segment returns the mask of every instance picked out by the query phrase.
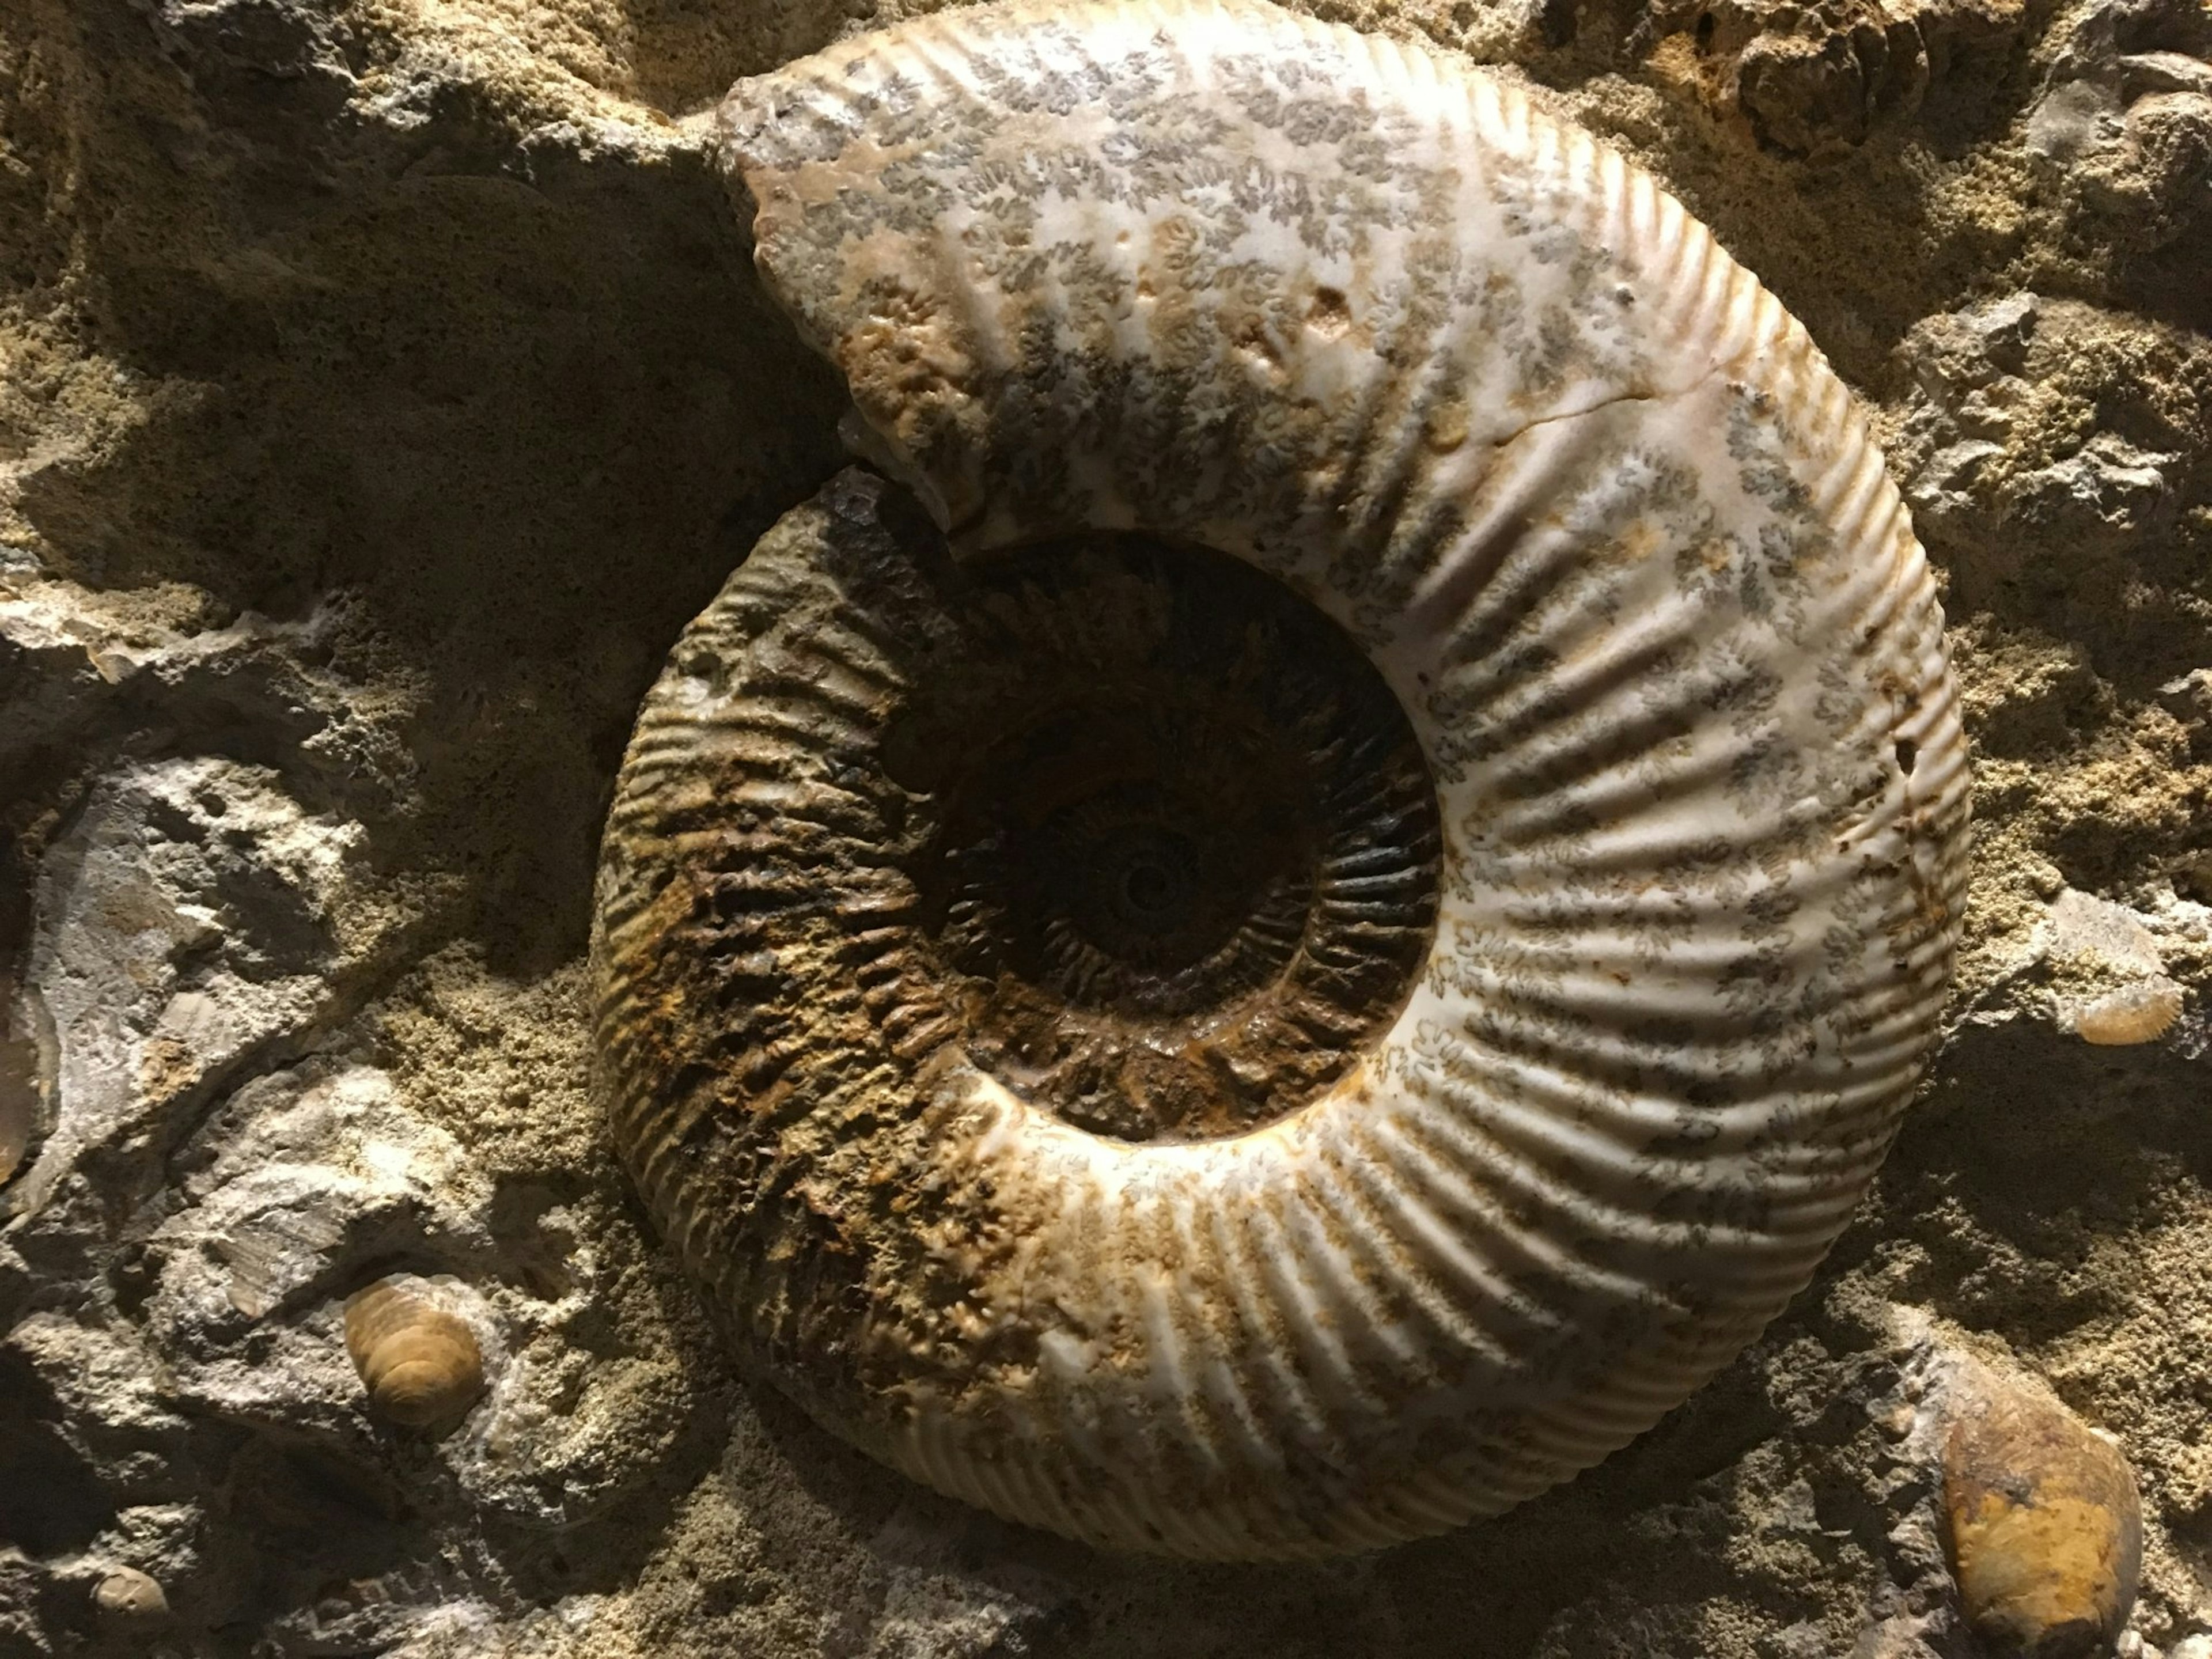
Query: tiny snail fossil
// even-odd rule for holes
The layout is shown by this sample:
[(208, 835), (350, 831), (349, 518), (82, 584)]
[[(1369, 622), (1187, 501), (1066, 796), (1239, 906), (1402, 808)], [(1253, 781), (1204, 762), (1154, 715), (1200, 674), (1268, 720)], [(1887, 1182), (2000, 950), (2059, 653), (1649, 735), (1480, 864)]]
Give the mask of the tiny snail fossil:
[(1001, 1514), (1108, 1547), (1218, 1558), (1292, 1557), (1382, 1546), (1507, 1509), (1630, 1440), (1730, 1359), (1806, 1281), (1881, 1159), (1935, 1032), (1963, 893), (1966, 762), (1929, 574), (1856, 408), (1800, 327), (1648, 176), (1452, 61), (1254, 3), (1133, 3), (954, 11), (855, 40), (738, 88), (722, 114), (769, 289), (844, 375), (886, 482), (854, 471), (777, 525), (684, 636), (641, 713), (605, 832), (596, 913), (597, 1033), (617, 1141), (649, 1206), (761, 1366), (823, 1422), (908, 1474)]
[(473, 1403), (483, 1389), (483, 1365), (478, 1342), (465, 1321), (441, 1304), (433, 1287), (402, 1276), (379, 1281), (350, 1297), (344, 1307), (344, 1332), (347, 1348), (379, 1414), (407, 1427), (429, 1427), (452, 1422)]

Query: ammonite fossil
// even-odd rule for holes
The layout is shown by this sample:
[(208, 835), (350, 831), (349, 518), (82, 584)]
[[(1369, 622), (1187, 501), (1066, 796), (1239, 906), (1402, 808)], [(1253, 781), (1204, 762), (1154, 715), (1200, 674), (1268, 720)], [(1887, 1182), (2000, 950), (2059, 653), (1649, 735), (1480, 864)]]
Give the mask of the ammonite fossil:
[(617, 1139), (648, 1204), (757, 1362), (824, 1423), (914, 1477), (1002, 1514), (1107, 1546), (1226, 1559), (1381, 1546), (1507, 1508), (1625, 1443), (1734, 1356), (1806, 1280), (1881, 1158), (1936, 1028), (1963, 887), (1965, 755), (1929, 572), (1858, 411), (1802, 331), (1654, 181), (1495, 82), (1430, 53), (1250, 3), (1148, 3), (958, 10), (854, 40), (738, 88), (723, 115), (769, 288), (848, 381), (870, 472), (851, 471), (777, 526), (684, 637), (641, 713), (607, 827), (599, 902), (599, 1031)]

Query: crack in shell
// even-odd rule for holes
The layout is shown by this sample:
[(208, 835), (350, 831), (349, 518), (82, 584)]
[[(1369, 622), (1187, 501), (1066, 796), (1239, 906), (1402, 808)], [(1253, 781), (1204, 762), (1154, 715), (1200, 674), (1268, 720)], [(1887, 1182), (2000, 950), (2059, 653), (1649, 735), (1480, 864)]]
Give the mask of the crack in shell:
[(939, 963), (917, 945), (905, 793), (861, 764), (921, 672), (868, 624), (918, 527), (889, 485), (853, 476), (785, 520), (687, 634), (641, 715), (605, 836), (598, 915), (599, 1031), (617, 1136), (649, 1206), (763, 1367), (824, 1423), (909, 1474), (1001, 1514), (1109, 1547), (1220, 1558), (1292, 1557), (1389, 1544), (1505, 1509), (1622, 1445), (1729, 1361), (1808, 1279), (1883, 1157), (1934, 1036), (1963, 896), (1966, 759), (1929, 572), (1857, 409), (1799, 325), (1647, 176), (1488, 78), (1423, 51), (1237, 0), (955, 11), (856, 40), (738, 88), (722, 113), (727, 150), (753, 197), (760, 270), (805, 336), (844, 371), (871, 444), (967, 559), (1071, 533), (1132, 531), (1239, 557), (1305, 599), (1357, 642), (1403, 709), (1434, 785), (1440, 848), (1435, 925), (1412, 990), (1342, 1073), (1285, 1116), (1219, 1137), (1128, 1145), (1027, 1101), (968, 1045)]

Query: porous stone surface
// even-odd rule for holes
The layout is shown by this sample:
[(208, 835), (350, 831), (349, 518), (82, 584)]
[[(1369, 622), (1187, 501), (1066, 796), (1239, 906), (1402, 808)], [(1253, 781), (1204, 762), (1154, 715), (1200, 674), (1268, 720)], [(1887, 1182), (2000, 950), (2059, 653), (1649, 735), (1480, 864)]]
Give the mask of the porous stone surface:
[[(1944, 1047), (1872, 1195), (1818, 1278), (1749, 1352), (1648, 1435), (1576, 1483), (1490, 1524), (1379, 1555), (1285, 1570), (1125, 1562), (1003, 1524), (901, 1481), (744, 1381), (617, 1170), (590, 1092), (582, 963), (596, 836), (628, 726), (666, 647), (767, 525), (837, 470), (839, 392), (763, 300), (697, 114), (734, 79), (915, 7), (828, 0), (19, 0), (0, 15), (0, 1654), (1013, 1656), (1425, 1654), (1731, 1659), (1973, 1654), (1942, 1530), (1941, 1474), (1916, 1389), (1954, 1339), (2037, 1376), (2125, 1452), (2142, 1492), (2143, 1584), (2124, 1647), (2175, 1655), (2212, 1632), (2212, 23), (2196, 0), (1864, 0), (1644, 7), (1605, 0), (1333, 0), (1327, 16), (1468, 52), (1650, 167), (1782, 298), (1869, 406), (1939, 572), (1978, 763), (1973, 890)], [(375, 1419), (343, 1341), (345, 1298), (395, 1273), (466, 1287), (487, 1375), (483, 1399), (441, 1439)], [(2141, 1042), (2084, 1038), (2101, 998), (2166, 999), (2176, 1016)], [(128, 1569), (160, 1586), (166, 1614), (120, 1617), (100, 1589)]]

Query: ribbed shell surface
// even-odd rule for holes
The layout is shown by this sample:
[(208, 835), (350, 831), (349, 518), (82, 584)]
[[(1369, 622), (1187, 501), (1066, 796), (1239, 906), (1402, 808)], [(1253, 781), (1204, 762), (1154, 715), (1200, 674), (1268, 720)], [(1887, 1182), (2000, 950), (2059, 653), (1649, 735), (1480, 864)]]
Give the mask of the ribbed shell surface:
[(1729, 1361), (1806, 1281), (1882, 1158), (1936, 1030), (1963, 893), (1966, 763), (1929, 571), (1858, 410), (1801, 327), (1653, 180), (1484, 76), (1413, 47), (1245, 3), (1033, 6), (951, 12), (859, 39), (737, 88), (723, 113), (729, 152), (757, 205), (757, 265), (801, 331), (843, 371), (877, 452), (967, 557), (1085, 526), (1197, 541), (1271, 572), (1366, 648), (1408, 714), (1436, 784), (1444, 872), (1432, 946), (1402, 1012), (1347, 1076), (1285, 1120), (1230, 1139), (1127, 1146), (1066, 1124), (969, 1060), (936, 1004), (896, 859), (895, 793), (867, 769), (872, 735), (912, 675), (872, 638), (867, 596), (801, 546), (859, 532), (796, 515), (694, 626), (643, 711), (609, 824), (599, 899), (599, 1030), (618, 1139), (651, 1207), (763, 1364), (822, 1420), (916, 1479), (1004, 1515), (1109, 1547), (1223, 1558), (1289, 1557), (1386, 1545), (1506, 1509), (1624, 1444)]

